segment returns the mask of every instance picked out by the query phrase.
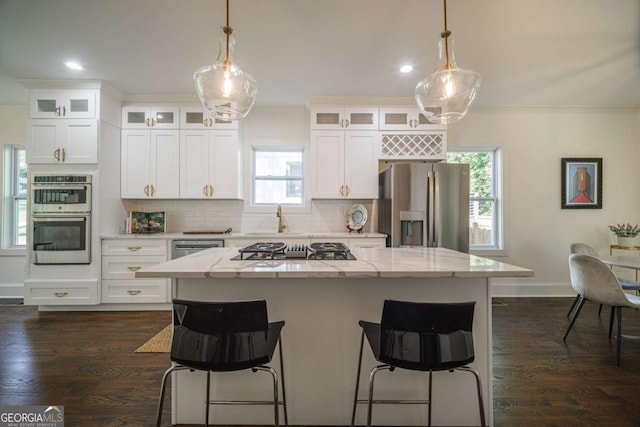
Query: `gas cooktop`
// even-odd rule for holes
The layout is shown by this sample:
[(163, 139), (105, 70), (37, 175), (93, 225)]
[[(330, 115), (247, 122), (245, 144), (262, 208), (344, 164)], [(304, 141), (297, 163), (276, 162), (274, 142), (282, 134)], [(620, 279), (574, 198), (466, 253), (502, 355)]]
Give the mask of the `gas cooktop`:
[(258, 242), (238, 250), (240, 254), (230, 259), (235, 260), (293, 260), (297, 259), (316, 260), (356, 260), (348, 247), (342, 243), (321, 242), (313, 243), (306, 245), (292, 245), (288, 246), (286, 243)]

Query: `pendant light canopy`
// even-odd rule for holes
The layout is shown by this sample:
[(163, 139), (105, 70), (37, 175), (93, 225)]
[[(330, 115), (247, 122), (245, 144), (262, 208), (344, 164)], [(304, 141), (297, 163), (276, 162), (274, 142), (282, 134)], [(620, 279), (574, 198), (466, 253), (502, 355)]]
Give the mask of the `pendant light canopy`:
[(430, 75), (418, 83), (415, 89), (415, 99), (420, 110), (431, 123), (446, 124), (456, 122), (464, 117), (468, 111), (475, 98), (481, 82), (480, 75), (475, 71), (459, 68), (456, 64), (453, 49), (453, 38), (447, 26), (446, 0), (444, 0), (444, 31), (440, 34), (441, 38), (439, 42), (439, 61), (438, 68)]
[(217, 60), (214, 64), (204, 66), (195, 71), (193, 78), (198, 96), (201, 102), (213, 118), (228, 121), (238, 120), (246, 117), (254, 104), (257, 92), (257, 83), (249, 74), (242, 71), (232, 59), (234, 41), (231, 35), (233, 31), (229, 24), (229, 0), (226, 0), (226, 26), (222, 27), (220, 38), (220, 48)]

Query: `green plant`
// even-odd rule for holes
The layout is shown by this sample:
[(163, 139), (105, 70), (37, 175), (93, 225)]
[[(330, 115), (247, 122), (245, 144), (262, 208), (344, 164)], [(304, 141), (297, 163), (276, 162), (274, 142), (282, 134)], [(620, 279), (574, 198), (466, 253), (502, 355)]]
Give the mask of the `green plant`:
[(614, 233), (619, 237), (636, 237), (640, 232), (640, 227), (637, 225), (632, 226), (630, 223), (625, 224), (618, 224), (614, 226), (608, 226), (610, 230)]

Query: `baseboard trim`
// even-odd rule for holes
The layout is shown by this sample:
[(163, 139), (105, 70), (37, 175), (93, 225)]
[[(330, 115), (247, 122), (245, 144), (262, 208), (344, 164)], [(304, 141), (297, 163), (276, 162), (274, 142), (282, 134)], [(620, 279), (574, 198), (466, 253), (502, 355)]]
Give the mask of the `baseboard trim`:
[(524, 283), (492, 282), (491, 287), (493, 297), (575, 297), (576, 294), (569, 283)]
[(22, 283), (0, 283), (0, 298), (24, 298), (24, 287)]

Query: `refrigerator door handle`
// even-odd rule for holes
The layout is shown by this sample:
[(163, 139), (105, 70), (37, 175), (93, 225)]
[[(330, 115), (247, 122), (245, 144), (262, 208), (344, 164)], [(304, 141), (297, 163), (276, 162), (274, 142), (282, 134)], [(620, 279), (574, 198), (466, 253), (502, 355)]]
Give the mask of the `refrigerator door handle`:
[(432, 222), (433, 231), (432, 238), (432, 247), (439, 247), (439, 227), (440, 227), (438, 214), (440, 209), (439, 205), (440, 199), (440, 185), (439, 181), (440, 179), (440, 175), (438, 171), (433, 171), (433, 190), (432, 207), (433, 211)]
[(425, 246), (430, 247), (434, 246), (433, 244), (434, 240), (435, 224), (434, 219), (435, 209), (434, 203), (435, 193), (434, 195), (435, 189), (434, 183), (435, 177), (433, 171), (427, 171), (427, 207), (426, 230), (426, 239)]

